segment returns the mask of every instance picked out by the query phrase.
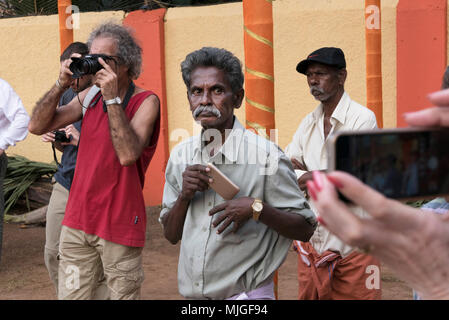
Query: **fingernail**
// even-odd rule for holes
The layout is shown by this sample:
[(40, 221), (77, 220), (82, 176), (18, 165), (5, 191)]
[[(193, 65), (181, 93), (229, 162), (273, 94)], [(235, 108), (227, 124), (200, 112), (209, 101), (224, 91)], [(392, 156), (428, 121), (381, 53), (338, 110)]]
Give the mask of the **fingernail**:
[(339, 189), (344, 187), (343, 186), (343, 185), (339, 180), (332, 176), (327, 176), (327, 178), (335, 187)]
[(316, 189), (319, 191), (321, 191), (323, 186), (322, 179), (321, 175), (319, 171), (313, 171), (313, 178), (315, 185)]
[(318, 223), (324, 226), (326, 226), (326, 224), (320, 215), (319, 217), (318, 215), (317, 219)]
[(307, 189), (309, 193), (312, 198), (312, 199), (316, 201), (317, 199), (315, 186), (313, 181), (312, 180), (308, 180), (306, 184), (307, 185)]

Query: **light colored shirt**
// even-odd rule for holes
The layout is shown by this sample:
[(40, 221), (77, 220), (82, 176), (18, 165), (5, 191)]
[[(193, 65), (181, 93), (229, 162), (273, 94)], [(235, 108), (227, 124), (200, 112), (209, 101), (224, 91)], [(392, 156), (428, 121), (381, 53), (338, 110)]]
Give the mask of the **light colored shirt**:
[(446, 201), (445, 198), (439, 197), (441, 198), (436, 198), (429, 202), (428, 202), (422, 206), (421, 205), (421, 209), (428, 211), (431, 211), (438, 214), (448, 214), (449, 212), (449, 202)]
[[(326, 140), (324, 136), (324, 113), (322, 103), (312, 112), (307, 115), (300, 124), (290, 144), (286, 147), (285, 152), (290, 159), (295, 158), (301, 163), (305, 165), (308, 171), (320, 170), (324, 170), (328, 168), (328, 155), (327, 148), (328, 138), (335, 132), (341, 130), (357, 130), (377, 128), (376, 117), (372, 111), (350, 99), (349, 95), (345, 92), (336, 107), (330, 119), (332, 127)], [(338, 251), (343, 257), (349, 254), (353, 248), (345, 244), (327, 230), (324, 226), (319, 225), (316, 230), (310, 241), (316, 251), (320, 254), (327, 250)], [(352, 207), (353, 211), (357, 214), (361, 216), (365, 215), (362, 209), (358, 207)], [(295, 170), (298, 179), (307, 171)], [(316, 211), (311, 202), (312, 210)]]
[(9, 146), (13, 146), (18, 142), (22, 140), (27, 136), (28, 130), (28, 123), (30, 119), (24, 107), (20, 98), (9, 84), (4, 80), (0, 78), (0, 150), (6, 150)]
[[(226, 200), (211, 189), (204, 192), (197, 192), (189, 205), (184, 224), (178, 268), (178, 285), (180, 294), (189, 299), (225, 299), (244, 292), (249, 292), (272, 282), (274, 272), (279, 268), (286, 256), (292, 240), (284, 237), (262, 223), (249, 219), (234, 233), (230, 232), (232, 224), (221, 234), (217, 234), (215, 229), (211, 224), (222, 212), (210, 217), (208, 211)], [(208, 146), (204, 148), (204, 134), (190, 138), (176, 146), (172, 151), (166, 169), (166, 181), (164, 189), (161, 218), (172, 208), (182, 189), (182, 174), (187, 166), (211, 162), (241, 189), (235, 197), (252, 197), (260, 199), (275, 208), (304, 216), (311, 225), (316, 226), (314, 215), (299, 189), (293, 169), (289, 160), (275, 144), (243, 128), (239, 121), (235, 118), (233, 129), (229, 131), (224, 143), (210, 158)]]

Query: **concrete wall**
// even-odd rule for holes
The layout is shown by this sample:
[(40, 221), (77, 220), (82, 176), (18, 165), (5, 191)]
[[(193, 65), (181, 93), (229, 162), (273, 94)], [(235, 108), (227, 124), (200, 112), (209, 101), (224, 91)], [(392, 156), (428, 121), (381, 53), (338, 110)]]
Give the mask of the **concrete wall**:
[[(58, 15), (40, 16), (17, 18), (0, 19), (0, 39), (2, 39), (2, 50), (0, 50), (0, 77), (9, 82), (21, 98), (29, 115), (36, 102), (55, 82), (58, 76), (60, 51), (59, 44), (59, 38)], [(11, 155), (16, 154), (22, 155), (36, 161), (50, 162), (54, 159), (50, 144), (41, 142), (40, 137), (30, 134), (27, 138), (13, 147), (8, 148), (7, 153)], [(80, 28), (74, 30), (74, 41), (86, 41), (90, 32), (97, 24), (106, 20), (121, 21), (124, 16), (124, 12), (103, 12), (99, 13), (85, 13), (80, 15)]]
[[(279, 146), (284, 147), (288, 144), (302, 119), (319, 104), (310, 94), (305, 76), (296, 72), (295, 68), (298, 62), (316, 49), (327, 46), (341, 47), (346, 56), (348, 75), (345, 85), (345, 89), (354, 100), (366, 106), (365, 36), (364, 13), (364, 1), (342, 0), (319, 0), (313, 1), (299, 0), (274, 1), (274, 30), (276, 125), (279, 130)], [(384, 127), (394, 127), (396, 122), (396, 99), (395, 90), (396, 84), (395, 67), (396, 63), (395, 10), (397, 0), (392, 1), (382, 0), (382, 42), (383, 50), (382, 61), (383, 77)]]
[[(346, 84), (346, 89), (352, 98), (362, 104), (366, 104), (364, 6), (364, 1), (342, 0), (279, 0), (273, 2), (276, 125), (279, 131), (279, 145), (284, 148), (289, 142), (301, 120), (316, 107), (317, 103), (309, 93), (305, 77), (295, 71), (296, 64), (314, 50), (324, 46), (340, 46), (346, 54), (348, 69), (348, 78)], [(241, 3), (228, 4), (197, 8), (176, 8), (167, 10), (165, 26), (167, 87), (167, 98), (169, 130), (172, 134), (170, 145), (171, 149), (179, 140), (180, 127), (193, 134), (194, 128), (186, 97), (186, 90), (180, 75), (180, 63), (188, 53), (203, 46), (216, 46), (225, 48), (231, 51), (244, 62), (243, 45), (243, 20)], [(383, 75), (384, 127), (394, 127), (396, 123), (396, 47), (395, 10), (398, 0), (383, 0), (382, 5), (382, 44), (384, 52), (382, 60)], [(235, 112), (243, 124), (245, 119), (244, 106)]]
[[(273, 0), (276, 125), (279, 131), (279, 144), (283, 148), (287, 145), (301, 120), (316, 107), (317, 103), (309, 93), (305, 77), (295, 71), (296, 63), (321, 46), (337, 46), (342, 48), (346, 54), (348, 69), (346, 89), (352, 98), (362, 104), (366, 104), (364, 2), (351, 0)], [(188, 53), (204, 46), (222, 47), (231, 51), (244, 62), (242, 2), (201, 7), (168, 8), (165, 18), (165, 50), (168, 128), (170, 149), (184, 137), (195, 133), (198, 129), (192, 120), (186, 96), (186, 89), (180, 74), (180, 63)], [(59, 68), (58, 16), (44, 16), (9, 19), (0, 19), (0, 35), (4, 49), (0, 51), (0, 76), (10, 82), (22, 98), (29, 114), (35, 103), (53, 84), (57, 77)], [(382, 0), (382, 37), (383, 101), (384, 127), (396, 127), (396, 9), (399, 0)], [(53, 160), (50, 146), (41, 142), (39, 137), (30, 134), (26, 140), (8, 150), (8, 154), (20, 154), (35, 160), (49, 162)], [(74, 31), (75, 40), (84, 41), (94, 26), (106, 20), (122, 21), (124, 12), (104, 12), (100, 13), (84, 13), (80, 15), (80, 29)], [(244, 106), (235, 113), (241, 122), (245, 122), (245, 111)]]
[[(168, 126), (170, 137), (169, 146), (171, 150), (182, 139), (187, 132), (191, 135), (196, 132), (199, 128), (193, 121), (188, 104), (185, 85), (180, 72), (180, 64), (185, 58), (187, 54), (204, 46), (210, 46), (224, 48), (234, 53), (244, 63), (242, 3), (237, 3), (211, 6), (183, 8), (172, 8), (168, 10), (165, 19), (165, 39), (167, 92)], [(245, 120), (244, 106), (236, 111), (237, 116), (243, 124)]]

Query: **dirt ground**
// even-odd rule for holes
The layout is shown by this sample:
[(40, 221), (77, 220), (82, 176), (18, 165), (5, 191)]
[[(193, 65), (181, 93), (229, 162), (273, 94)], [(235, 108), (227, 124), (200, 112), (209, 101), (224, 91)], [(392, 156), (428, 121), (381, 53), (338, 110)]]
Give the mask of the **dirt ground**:
[[(45, 239), (45, 227), (22, 228), (17, 224), (4, 224), (3, 251), (0, 267), (0, 299), (7, 300), (47, 300), (56, 299), (53, 286), (49, 279), (43, 258)], [(172, 245), (163, 237), (161, 228), (157, 220), (157, 210), (148, 210), (149, 219), (147, 241), (144, 251), (144, 263), (145, 279), (142, 288), (142, 299), (153, 300), (163, 300), (184, 299), (178, 294), (177, 281), (177, 266), (179, 245)], [(288, 300), (296, 300), (298, 291), (297, 280), (297, 254), (291, 249), (279, 272), (279, 299)], [(387, 269), (382, 267), (382, 277), (383, 299), (390, 300), (408, 300), (412, 298), (411, 289), (403, 282), (398, 279)]]

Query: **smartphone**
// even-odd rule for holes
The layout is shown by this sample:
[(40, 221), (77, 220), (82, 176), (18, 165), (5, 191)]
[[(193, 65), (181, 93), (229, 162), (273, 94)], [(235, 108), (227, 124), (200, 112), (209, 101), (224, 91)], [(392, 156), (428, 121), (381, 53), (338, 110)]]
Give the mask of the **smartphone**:
[(214, 181), (210, 183), (210, 187), (222, 197), (226, 200), (230, 200), (234, 198), (234, 197), (241, 189), (236, 185), (227, 177), (214, 165), (211, 163), (206, 164), (210, 169), (209, 175)]
[(397, 129), (378, 129), (363, 131), (339, 131), (331, 137), (328, 146), (329, 161), (328, 165), (329, 171), (338, 170), (347, 172), (355, 176), (366, 184), (390, 198), (404, 200), (431, 199), (435, 197), (449, 195), (449, 128), (399, 128)]

